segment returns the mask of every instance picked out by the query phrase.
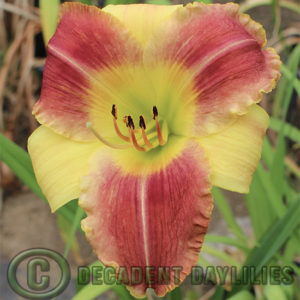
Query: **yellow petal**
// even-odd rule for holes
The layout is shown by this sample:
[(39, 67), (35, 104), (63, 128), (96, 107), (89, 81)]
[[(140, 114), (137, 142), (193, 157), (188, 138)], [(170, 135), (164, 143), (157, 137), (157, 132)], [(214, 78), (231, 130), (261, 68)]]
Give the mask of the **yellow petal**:
[(142, 45), (144, 46), (150, 37), (152, 33), (161, 23), (164, 20), (174, 12), (177, 8), (183, 5), (156, 5), (134, 4), (131, 5), (109, 5), (104, 8), (103, 7), (103, 11), (110, 13), (124, 23)]
[(102, 146), (99, 141), (89, 142), (79, 142), (73, 141), (55, 133), (51, 130), (44, 126), (41, 126), (33, 132), (28, 141), (28, 149), (32, 162), (37, 181), (46, 197), (53, 212), (63, 205), (71, 200), (79, 197), (80, 178), (85, 174), (89, 157), (98, 149)]
[(211, 166), (211, 178), (212, 184), (228, 190), (244, 193), (248, 193), (253, 174), (260, 159), (263, 140), (265, 133), (269, 123), (269, 116), (259, 105), (252, 105), (248, 113), (237, 118), (229, 127), (218, 133), (205, 137), (199, 139), (200, 143), (205, 150)]

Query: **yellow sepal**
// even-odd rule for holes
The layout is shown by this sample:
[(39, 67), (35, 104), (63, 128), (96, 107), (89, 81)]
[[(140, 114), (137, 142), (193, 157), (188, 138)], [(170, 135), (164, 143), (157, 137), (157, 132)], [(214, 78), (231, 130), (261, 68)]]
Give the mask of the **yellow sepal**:
[(115, 17), (119, 19), (132, 33), (139, 42), (144, 46), (149, 39), (155, 29), (169, 16), (179, 7), (183, 5), (156, 5), (134, 4), (131, 5), (109, 5), (103, 8), (103, 12), (104, 11), (111, 14)]
[(204, 148), (211, 167), (211, 180), (213, 185), (229, 190), (241, 193), (248, 193), (252, 178), (261, 156), (262, 145), (265, 132), (269, 124), (269, 116), (259, 105), (252, 105), (247, 114), (240, 116), (229, 126), (220, 132), (209, 136), (205, 137), (199, 139), (200, 145)]
[(80, 187), (80, 178), (85, 174), (90, 156), (103, 145), (98, 140), (91, 142), (77, 142), (55, 133), (50, 129), (45, 126), (41, 126), (33, 132), (28, 141), (28, 149), (32, 162), (37, 181), (46, 197), (53, 212), (71, 200), (79, 197)]

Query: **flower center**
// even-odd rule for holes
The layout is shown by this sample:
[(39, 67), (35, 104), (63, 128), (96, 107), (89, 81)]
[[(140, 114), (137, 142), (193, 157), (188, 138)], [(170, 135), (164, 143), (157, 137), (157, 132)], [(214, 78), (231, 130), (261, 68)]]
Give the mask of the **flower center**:
[(87, 123), (87, 126), (101, 142), (108, 146), (112, 148), (119, 149), (127, 149), (133, 146), (137, 150), (141, 152), (146, 152), (158, 146), (162, 146), (166, 144), (168, 137), (168, 130), (165, 122), (159, 120), (158, 115), (158, 110), (156, 106), (153, 106), (152, 113), (152, 119), (147, 126), (144, 118), (141, 114), (139, 117), (139, 129), (136, 128), (132, 115), (124, 116), (123, 121), (126, 126), (128, 130), (128, 136), (123, 134), (119, 129), (118, 120), (117, 107), (113, 103), (111, 112), (113, 117), (113, 122), (115, 130), (118, 136), (124, 141), (130, 143), (130, 145), (126, 144), (117, 145), (109, 142), (102, 137), (92, 126), (90, 122)]

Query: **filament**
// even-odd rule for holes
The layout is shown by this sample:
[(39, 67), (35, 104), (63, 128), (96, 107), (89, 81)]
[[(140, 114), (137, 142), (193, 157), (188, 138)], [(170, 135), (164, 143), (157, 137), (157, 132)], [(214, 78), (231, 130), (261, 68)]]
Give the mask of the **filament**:
[(130, 138), (122, 134), (119, 129), (117, 122), (117, 108), (115, 104), (112, 105), (112, 110), (111, 112), (113, 116), (113, 119), (114, 127), (116, 131), (118, 136), (122, 139), (127, 142), (130, 142)]
[(166, 143), (163, 138), (159, 123), (158, 118), (158, 111), (156, 106), (153, 106), (153, 118), (156, 122), (156, 126), (158, 139), (159, 143), (161, 146), (165, 144)]
[(153, 148), (153, 146), (148, 139), (147, 135), (145, 131), (146, 127), (145, 121), (143, 117), (144, 116), (140, 116), (139, 124), (142, 130), (142, 135), (145, 145), (149, 147), (149, 148)]
[(136, 149), (142, 152), (145, 152), (146, 150), (146, 149), (138, 145), (133, 129), (129, 128), (129, 132), (130, 134), (131, 140), (133, 144)]
[[(87, 127), (90, 128), (94, 135), (103, 143), (108, 146), (112, 148), (119, 149), (125, 149), (134, 146), (138, 151), (145, 152), (149, 148), (154, 148), (153, 144), (148, 139), (146, 131), (146, 125), (144, 117), (141, 115), (139, 118), (139, 125), (141, 129), (143, 140), (146, 147), (143, 147), (138, 144), (135, 134), (140, 132), (140, 130), (135, 128), (134, 122), (132, 116), (124, 116), (123, 120), (127, 127), (129, 132), (129, 136), (122, 134), (117, 123), (118, 116), (117, 113), (117, 107), (113, 103), (111, 112), (113, 117), (113, 122), (115, 130), (118, 136), (123, 140), (127, 142), (131, 142), (133, 144), (129, 146), (125, 145), (116, 145), (109, 142), (96, 132), (91, 123), (87, 123)], [(155, 121), (156, 128), (158, 141), (160, 146), (164, 145), (166, 143), (163, 137), (158, 118), (158, 111), (156, 106), (153, 106), (153, 118)]]
[(128, 137), (122, 134), (119, 129), (116, 119), (113, 119), (114, 127), (116, 131), (118, 136), (122, 139), (127, 142), (130, 142), (130, 137)]
[(135, 127), (133, 120), (131, 116), (127, 116), (125, 120), (126, 120), (126, 124), (128, 128), (131, 140), (135, 148), (140, 151), (145, 152), (146, 150), (146, 149), (138, 145), (135, 135), (134, 131)]
[(156, 126), (158, 139), (159, 143), (161, 146), (165, 144), (165, 142), (163, 138), (159, 123), (158, 118), (155, 119), (156, 123)]

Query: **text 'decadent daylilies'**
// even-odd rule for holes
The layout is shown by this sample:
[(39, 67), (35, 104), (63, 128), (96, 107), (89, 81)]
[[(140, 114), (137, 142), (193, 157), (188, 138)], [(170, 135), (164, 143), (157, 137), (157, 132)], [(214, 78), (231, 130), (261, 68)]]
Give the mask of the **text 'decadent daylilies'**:
[[(214, 203), (210, 191), (212, 185), (243, 193), (248, 192), (251, 179), (260, 158), (262, 142), (269, 120), (267, 113), (258, 104), (263, 92), (270, 92), (279, 78), (280, 59), (273, 49), (264, 48), (266, 41), (263, 27), (238, 11), (239, 7), (234, 4), (218, 5), (190, 4), (186, 6), (125, 5), (109, 6), (101, 9), (76, 3), (67, 3), (62, 6), (60, 21), (56, 33), (49, 43), (40, 100), (35, 105), (33, 113), (42, 125), (30, 137), (28, 147), (37, 179), (53, 211), (72, 199), (79, 198), (79, 203), (88, 216), (82, 222), (82, 227), (100, 260), (106, 265), (126, 268), (130, 279), (132, 267), (147, 268), (149, 276), (138, 283), (128, 282), (128, 287), (133, 296), (142, 297), (149, 286), (160, 296), (175, 288), (177, 279), (181, 282), (196, 264)], [(158, 268), (170, 268), (170, 282), (158, 282)], [(176, 274), (175, 266), (182, 269)]]

